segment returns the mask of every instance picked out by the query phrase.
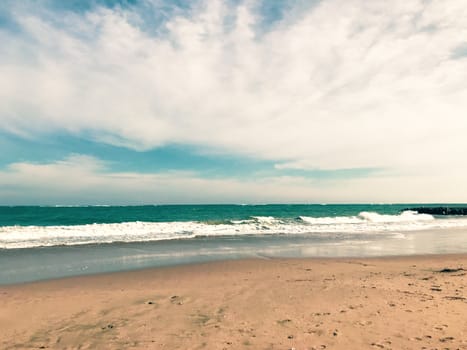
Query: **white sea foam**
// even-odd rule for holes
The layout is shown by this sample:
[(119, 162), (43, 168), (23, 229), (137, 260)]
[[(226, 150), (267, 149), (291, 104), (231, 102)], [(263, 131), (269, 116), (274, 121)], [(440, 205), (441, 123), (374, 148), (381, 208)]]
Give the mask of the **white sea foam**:
[(357, 216), (363, 219), (371, 222), (380, 223), (390, 223), (407, 222), (430, 221), (434, 220), (434, 216), (427, 214), (418, 214), (417, 212), (408, 210), (403, 212), (399, 215), (384, 215), (373, 212), (362, 212)]
[(252, 235), (285, 235), (321, 234), (334, 235), (342, 234), (351, 235), (388, 233), (400, 238), (404, 237), (402, 233), (407, 231), (443, 228), (467, 227), (467, 218), (456, 218), (436, 219), (430, 215), (407, 211), (397, 215), (383, 215), (371, 212), (363, 212), (356, 216), (326, 217), (313, 217), (301, 216), (295, 220), (278, 219), (273, 217), (254, 217), (244, 220), (233, 220), (228, 223), (216, 224), (191, 221), (187, 222), (136, 222), (63, 226), (8, 226), (0, 227), (0, 248), (6, 249), (38, 247), (42, 246), (72, 245), (119, 242), (137, 242), (184, 239), (190, 239), (200, 237), (210, 237)]
[(357, 224), (362, 223), (362, 219), (361, 219), (356, 216), (342, 217), (314, 217), (300, 216), (299, 219), (304, 222), (313, 225), (322, 225), (345, 224)]
[(272, 223), (279, 222), (279, 220), (271, 216), (253, 216), (252, 218), (258, 222), (261, 223)]
[(355, 216), (327, 217), (314, 217), (300, 216), (299, 219), (307, 223), (321, 225), (344, 224), (353, 224), (376, 223), (406, 223), (424, 221), (430, 221), (435, 220), (433, 216), (428, 214), (419, 214), (414, 211), (405, 211), (398, 215), (385, 215), (374, 212), (362, 212)]
[(233, 224), (247, 224), (255, 222), (255, 220), (253, 219), (249, 219), (245, 220), (230, 220), (230, 223)]

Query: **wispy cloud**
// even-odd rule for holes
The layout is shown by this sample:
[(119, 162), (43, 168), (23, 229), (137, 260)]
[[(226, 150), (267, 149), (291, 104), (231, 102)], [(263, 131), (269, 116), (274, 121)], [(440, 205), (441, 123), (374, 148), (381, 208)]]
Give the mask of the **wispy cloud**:
[(53, 8), (33, 8), (11, 4), (6, 8), (17, 29), (0, 28), (0, 129), (23, 135), (52, 132), (93, 133), (99, 141), (142, 150), (169, 144), (191, 144), (217, 151), (276, 161), (279, 168), (319, 169), (386, 168), (397, 174), (416, 175), (423, 179), (430, 171), (449, 180), (453, 173), (467, 175), (467, 163), (459, 161), (466, 147), (465, 134), (467, 127), (467, 60), (463, 54), (466, 43), (467, 9), (463, 0), (430, 1), (418, 0), (375, 1), (355, 0), (324, 0), (307, 7), (300, 2), (285, 10), (268, 26), (257, 26), (265, 21), (259, 6), (248, 2), (205, 1), (182, 10), (164, 12), (161, 1), (146, 1), (132, 6), (94, 7), (82, 12), (65, 11), (56, 16)]
[(113, 204), (194, 203), (242, 203), (246, 201), (251, 203), (293, 201), (307, 201), (306, 195), (310, 195), (309, 191), (303, 192), (303, 184), (310, 185), (314, 182), (301, 177), (273, 177), (242, 180), (231, 178), (205, 179), (195, 172), (183, 171), (166, 171), (158, 173), (112, 172), (106, 163), (99, 159), (84, 155), (71, 155), (63, 160), (49, 163), (13, 163), (5, 170), (0, 172), (0, 205), (5, 204)]
[(198, 173), (187, 171), (166, 171), (155, 173), (121, 172), (112, 171), (105, 161), (87, 155), (71, 155), (63, 160), (45, 163), (14, 163), (0, 172), (0, 205), (29, 204), (53, 205), (58, 204), (144, 204), (189, 203), (277, 203), (290, 202), (294, 203), (341, 202), (433, 202), (433, 193), (425, 190), (430, 187), (440, 191), (436, 198), (442, 202), (461, 202), (467, 187), (462, 185), (464, 176), (456, 175), (447, 182), (445, 177), (430, 175), (421, 178), (417, 176), (385, 174), (368, 178), (351, 177), (327, 180), (312, 179), (302, 176), (281, 176), (253, 177), (245, 179), (230, 177), (207, 179)]

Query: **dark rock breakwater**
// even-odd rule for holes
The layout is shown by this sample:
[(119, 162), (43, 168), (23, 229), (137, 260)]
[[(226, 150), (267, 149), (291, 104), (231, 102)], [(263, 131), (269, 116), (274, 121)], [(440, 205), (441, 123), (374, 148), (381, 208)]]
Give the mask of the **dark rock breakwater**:
[(415, 208), (407, 208), (403, 210), (409, 210), (416, 211), (420, 214), (442, 215), (467, 215), (467, 207), (419, 207)]

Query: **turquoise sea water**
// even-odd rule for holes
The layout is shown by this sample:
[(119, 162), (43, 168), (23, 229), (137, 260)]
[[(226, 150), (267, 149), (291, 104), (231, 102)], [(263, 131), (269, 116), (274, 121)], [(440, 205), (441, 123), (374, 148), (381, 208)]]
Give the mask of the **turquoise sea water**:
[(149, 206), (13, 207), (0, 207), (0, 284), (21, 282), (59, 277), (215, 260), (256, 257), (264, 258), (283, 257), (353, 257), (467, 252), (467, 217), (436, 217), (405, 210), (420, 204), (384, 205), (171, 205)]
[(405, 204), (385, 205), (348, 204), (344, 205), (299, 205), (295, 204), (285, 205), (162, 205), (132, 206), (40, 206), (26, 206), (0, 207), (0, 226), (17, 225), (38, 225), (42, 226), (61, 225), (77, 225), (99, 223), (115, 223), (139, 221), (148, 222), (202, 221), (207, 222), (219, 222), (233, 220), (245, 220), (255, 216), (271, 216), (277, 218), (292, 219), (302, 216), (325, 217), (338, 217), (357, 215), (361, 212), (366, 211), (394, 215), (398, 214), (405, 208), (418, 206)]

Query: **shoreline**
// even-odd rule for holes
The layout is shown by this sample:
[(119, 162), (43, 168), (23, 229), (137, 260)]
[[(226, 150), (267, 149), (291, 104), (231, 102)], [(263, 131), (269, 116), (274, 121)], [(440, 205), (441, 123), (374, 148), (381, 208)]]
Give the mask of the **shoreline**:
[(158, 271), (173, 270), (173, 271), (190, 269), (190, 267), (197, 268), (204, 266), (210, 267), (212, 265), (235, 263), (243, 264), (244, 263), (253, 263), (259, 261), (269, 261), (284, 262), (288, 261), (307, 262), (327, 262), (337, 262), (351, 260), (364, 261), (368, 260), (383, 261), (392, 260), (396, 261), (401, 260), (443, 260), (447, 258), (458, 259), (467, 259), (467, 253), (448, 253), (442, 254), (436, 253), (427, 254), (393, 255), (369, 256), (342, 256), (336, 257), (332, 256), (300, 257), (284, 257), (266, 256), (258, 255), (254, 257), (225, 259), (180, 263), (176, 264), (138, 268), (117, 271), (101, 272), (68, 276), (60, 277), (55, 277), (37, 280), (14, 283), (10, 283), (0, 284), (0, 290), (3, 288), (13, 288), (32, 285), (46, 284), (51, 282), (70, 281), (92, 278), (94, 279), (115, 277), (143, 273), (154, 273)]
[(154, 266), (139, 268), (133, 268), (115, 271), (100, 272), (67, 276), (47, 278), (29, 281), (9, 283), (0, 283), (0, 289), (12, 287), (12, 288), (31, 285), (53, 282), (68, 281), (92, 278), (104, 278), (113, 276), (151, 272), (155, 272), (161, 270), (174, 270), (174, 272), (179, 269), (183, 270), (192, 267), (241, 262), (246, 262), (253, 263), (257, 261), (302, 261), (306, 262), (319, 261), (336, 261), (336, 262), (348, 260), (379, 260), (383, 261), (388, 260), (409, 260), (412, 258), (417, 259), (426, 259), (435, 260), (447, 258), (467, 258), (467, 253), (447, 253), (443, 254), (435, 253), (424, 253), (426, 254), (395, 255), (367, 256), (336, 256), (296, 257), (281, 257), (257, 255), (252, 257), (211, 260), (203, 261), (185, 262), (168, 265)]
[(467, 254), (467, 236), (465, 228), (452, 228), (414, 231), (388, 235), (373, 235), (369, 234), (357, 235), (348, 242), (343, 239), (336, 240), (319, 237), (311, 237), (299, 235), (259, 236), (240, 236), (233, 239), (229, 237), (177, 240), (158, 242), (111, 243), (103, 244), (58, 246), (39, 248), (15, 249), (7, 249), (0, 252), (0, 285), (5, 285), (83, 275), (88, 275), (190, 264), (214, 261), (244, 259), (259, 257), (272, 258), (317, 258), (330, 257), (373, 258), (385, 256), (408, 256), (430, 254)]
[(0, 328), (0, 347), (7, 349), (19, 348), (148, 349), (392, 349), (434, 348), (467, 349), (467, 254), (439, 254), (364, 258), (286, 258), (229, 260), (81, 276), (0, 286)]

